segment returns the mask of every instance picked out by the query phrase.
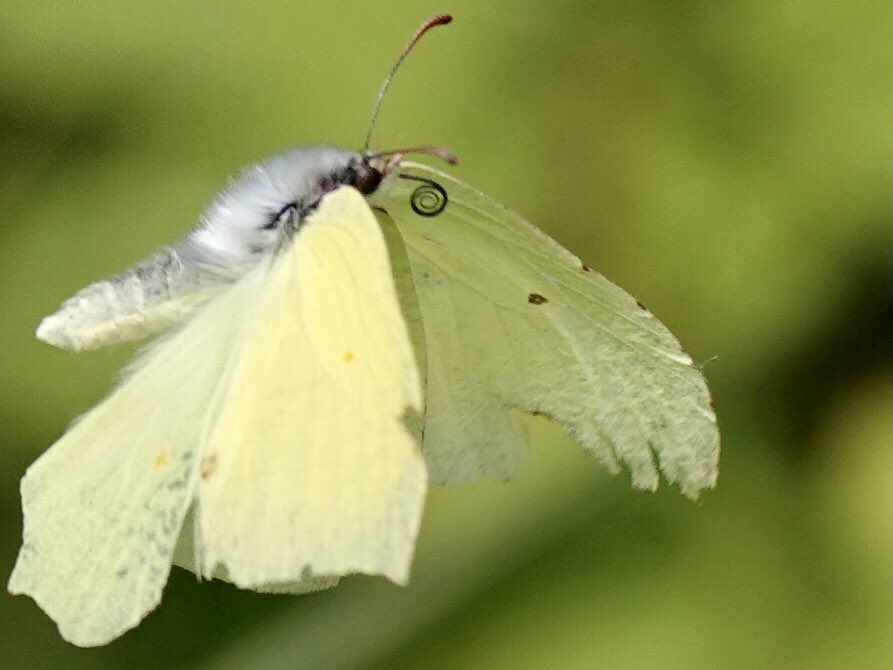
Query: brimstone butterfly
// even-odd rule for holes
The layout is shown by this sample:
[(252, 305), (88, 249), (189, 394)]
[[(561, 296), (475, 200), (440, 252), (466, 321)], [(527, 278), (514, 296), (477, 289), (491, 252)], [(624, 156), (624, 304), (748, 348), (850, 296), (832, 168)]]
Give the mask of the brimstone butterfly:
[[(123, 274), (89, 286), (40, 323), (38, 338), (75, 352), (168, 331), (139, 360), (125, 380), (34, 463), (23, 478), (24, 540), (8, 589), (31, 595), (57, 623), (63, 636), (77, 645), (102, 645), (134, 626), (158, 604), (172, 563), (255, 590), (300, 593), (330, 587), (344, 574), (367, 573), (406, 583), (427, 485), (511, 477), (526, 447), (520, 413), (545, 415), (555, 421), (612, 472), (626, 464), (636, 487), (654, 489), (660, 472), (690, 497), (715, 484), (719, 446), (717, 424), (703, 376), (669, 331), (636, 301), (509, 209), (439, 170), (403, 160), (403, 152), (346, 151), (324, 146), (291, 150), (250, 167), (206, 210), (196, 231)], [(445, 15), (424, 23), (396, 63), (429, 27), (449, 22)], [(446, 151), (424, 146), (419, 151), (451, 159)]]

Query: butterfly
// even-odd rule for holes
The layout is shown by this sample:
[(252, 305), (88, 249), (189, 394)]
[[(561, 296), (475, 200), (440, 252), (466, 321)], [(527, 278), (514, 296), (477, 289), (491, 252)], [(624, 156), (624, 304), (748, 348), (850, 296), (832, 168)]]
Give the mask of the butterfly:
[[(79, 351), (156, 336), (111, 394), (81, 418), (29, 468), (22, 482), (23, 542), (8, 590), (28, 594), (55, 620), (64, 638), (83, 647), (107, 643), (136, 625), (158, 604), (172, 564), (255, 591), (302, 593), (332, 587), (347, 573), (382, 575), (401, 585), (407, 581), (428, 485), (512, 478), (527, 448), (524, 414), (543, 415), (557, 423), (610, 471), (629, 469), (634, 487), (654, 490), (661, 474), (691, 498), (716, 483), (720, 438), (705, 378), (666, 327), (631, 297), (511, 210), (442, 171), (404, 159), (412, 151), (455, 161), (447, 151), (432, 147), (386, 152), (318, 146), (290, 150), (248, 168), (213, 201), (192, 233), (121, 274), (86, 287), (40, 323), (37, 337), (64, 349)], [(425, 30), (448, 20), (439, 16), (423, 25), (396, 64)]]

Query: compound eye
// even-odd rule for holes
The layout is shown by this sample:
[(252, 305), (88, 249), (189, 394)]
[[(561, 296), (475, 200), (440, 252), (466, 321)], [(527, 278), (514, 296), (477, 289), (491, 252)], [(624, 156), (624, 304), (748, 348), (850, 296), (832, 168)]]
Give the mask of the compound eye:
[(360, 165), (357, 171), (356, 180), (354, 185), (362, 194), (368, 195), (376, 191), (382, 180), (383, 176), (381, 172), (367, 165)]

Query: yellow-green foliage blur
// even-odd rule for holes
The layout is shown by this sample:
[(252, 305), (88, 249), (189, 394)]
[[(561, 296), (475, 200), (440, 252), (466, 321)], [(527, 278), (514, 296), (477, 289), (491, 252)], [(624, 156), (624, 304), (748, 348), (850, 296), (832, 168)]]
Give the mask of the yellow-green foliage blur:
[(230, 173), (287, 146), (323, 142), (358, 148), (380, 80), (417, 22), (442, 10), (455, 14), (454, 25), (434, 31), (404, 65), (384, 106), (373, 144), (387, 147), (436, 142), (459, 154), (455, 175), (510, 205), (649, 306), (705, 366), (724, 436), (719, 485), (694, 504), (666, 486), (654, 494), (631, 491), (626, 474), (611, 478), (546, 421), (532, 423), (533, 450), (517, 482), (431, 490), (408, 589), (369, 577), (350, 578), (333, 591), (303, 597), (258, 595), (174, 569), (161, 606), (138, 627), (108, 647), (83, 651), (61, 641), (53, 624), (28, 597), (0, 596), (0, 668), (889, 668), (891, 663), (891, 116), (889, 3), (729, 2), (421, 2), (209, 3), (3, 0), (0, 11), (0, 578), (9, 576), (22, 534), (17, 481), (31, 462), (108, 389), (133, 348), (77, 355), (55, 350), (32, 337), (36, 323), (78, 288), (123, 268), (188, 230)]

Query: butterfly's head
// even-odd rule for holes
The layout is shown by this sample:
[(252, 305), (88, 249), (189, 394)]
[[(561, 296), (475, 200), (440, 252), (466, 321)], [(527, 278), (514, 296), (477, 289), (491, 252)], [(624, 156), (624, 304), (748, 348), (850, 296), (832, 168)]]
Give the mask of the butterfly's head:
[(438, 15), (423, 23), (406, 46), (382, 84), (375, 104), (363, 149), (359, 151), (348, 151), (331, 146), (317, 146), (292, 149), (248, 168), (215, 199), (202, 216), (201, 224), (189, 237), (190, 252), (216, 266), (223, 267), (251, 265), (258, 258), (282, 246), (282, 241), (293, 235), (326, 194), (344, 185), (354, 187), (365, 196), (373, 195), (390, 174), (396, 173), (404, 156), (413, 153), (435, 156), (454, 166), (458, 160), (447, 150), (434, 146), (413, 147), (387, 151), (368, 149), (379, 108), (393, 76), (402, 61), (419, 39), (432, 27), (449, 23), (450, 15)]
[(424, 154), (437, 157), (451, 165), (456, 165), (458, 161), (456, 156), (444, 148), (435, 146), (421, 146), (387, 151), (371, 151), (365, 150), (354, 155), (345, 172), (346, 177), (342, 183), (352, 186), (365, 195), (370, 195), (376, 191), (383, 180), (397, 170), (404, 156), (408, 154)]
[(353, 155), (345, 170), (345, 178), (343, 183), (352, 186), (366, 196), (373, 194), (387, 176), (396, 170), (399, 165), (400, 159), (398, 155), (396, 161), (389, 157), (372, 155), (367, 152), (359, 152)]

